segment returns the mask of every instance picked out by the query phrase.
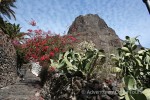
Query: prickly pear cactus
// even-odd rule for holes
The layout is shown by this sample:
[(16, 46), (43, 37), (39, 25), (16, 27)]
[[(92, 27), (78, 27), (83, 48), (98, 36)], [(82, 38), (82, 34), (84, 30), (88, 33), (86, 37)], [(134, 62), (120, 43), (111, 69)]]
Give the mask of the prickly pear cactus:
[(73, 50), (73, 49), (69, 49), (71, 50), (65, 52), (65, 53), (59, 55), (59, 60), (57, 62), (52, 60), (51, 58), (51, 65), (49, 66), (55, 67), (60, 71), (63, 73), (72, 74), (73, 74), (78, 71), (79, 72), (80, 72), (84, 75), (88, 75), (86, 74), (90, 75), (94, 72), (93, 71), (96, 67), (96, 63), (97, 59), (101, 59), (105, 58), (105, 56), (102, 51), (100, 51), (96, 49), (92, 50), (90, 49), (86, 49), (84, 54), (78, 53)]

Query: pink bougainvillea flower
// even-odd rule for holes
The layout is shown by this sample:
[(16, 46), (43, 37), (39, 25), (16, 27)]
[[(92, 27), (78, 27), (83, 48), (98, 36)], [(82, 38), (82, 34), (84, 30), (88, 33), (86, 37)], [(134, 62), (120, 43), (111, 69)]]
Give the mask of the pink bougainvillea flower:
[(39, 59), (42, 61), (48, 60), (49, 58), (49, 56), (48, 55), (44, 55)]
[(54, 57), (55, 53), (54, 55), (54, 52), (50, 51), (52, 52), (49, 53), (50, 57)]
[(45, 46), (44, 48), (43, 46), (43, 51), (46, 52), (48, 50), (49, 46)]
[(26, 30), (30, 33), (32, 32), (32, 29), (30, 29)]
[(33, 54), (30, 56), (34, 59), (35, 59), (39, 58), (34, 54)]
[(55, 52), (59, 52), (59, 48), (57, 47), (55, 47), (54, 50)]
[(42, 34), (42, 30), (40, 29), (36, 30), (33, 31), (38, 35), (41, 35)]
[(36, 23), (33, 19), (29, 24), (33, 26), (36, 26)]
[(42, 33), (42, 30), (40, 29), (37, 31), (40, 33)]
[(40, 47), (38, 46), (41, 44), (37, 43), (35, 45), (36, 47)]
[(38, 48), (36, 48), (36, 53), (39, 53), (40, 51), (40, 49)]
[(72, 36), (70, 36), (70, 38), (72, 41), (76, 41), (76, 38)]
[(50, 30), (46, 33), (48, 34), (52, 34)]
[(47, 40), (42, 40), (41, 45), (45, 45), (47, 42)]

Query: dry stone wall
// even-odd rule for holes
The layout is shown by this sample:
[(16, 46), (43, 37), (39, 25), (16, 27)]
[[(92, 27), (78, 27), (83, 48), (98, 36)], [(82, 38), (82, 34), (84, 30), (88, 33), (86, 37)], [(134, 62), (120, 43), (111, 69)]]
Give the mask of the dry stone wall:
[(4, 34), (0, 29), (0, 88), (1, 88), (14, 83), (16, 82), (16, 76), (17, 78), (16, 71), (16, 51), (14, 47), (6, 34)]

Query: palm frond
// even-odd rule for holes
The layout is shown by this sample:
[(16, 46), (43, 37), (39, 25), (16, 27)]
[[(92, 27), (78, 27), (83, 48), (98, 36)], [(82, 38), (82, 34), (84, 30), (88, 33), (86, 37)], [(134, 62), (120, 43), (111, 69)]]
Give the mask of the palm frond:
[(0, 15), (2, 18), (2, 15), (7, 16), (10, 20), (12, 16), (16, 21), (15, 12), (10, 8), (15, 8), (17, 7), (13, 4), (17, 1), (15, 0), (2, 0), (0, 4)]

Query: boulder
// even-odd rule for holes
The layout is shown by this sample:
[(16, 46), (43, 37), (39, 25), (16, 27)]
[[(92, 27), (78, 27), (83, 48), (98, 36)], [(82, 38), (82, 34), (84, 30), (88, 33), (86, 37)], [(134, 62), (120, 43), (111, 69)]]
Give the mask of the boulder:
[(11, 42), (11, 41), (6, 34), (4, 34), (0, 29), (0, 88), (4, 87), (11, 84), (15, 83), (16, 81), (17, 76), (16, 71), (16, 63), (17, 65), (16, 56), (16, 51), (12, 43)]

